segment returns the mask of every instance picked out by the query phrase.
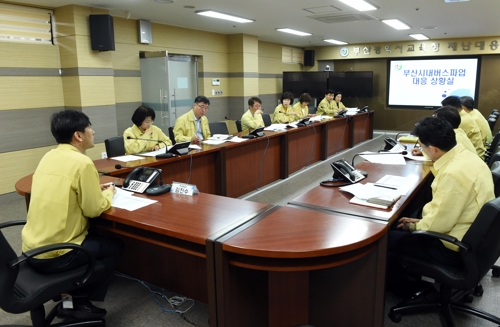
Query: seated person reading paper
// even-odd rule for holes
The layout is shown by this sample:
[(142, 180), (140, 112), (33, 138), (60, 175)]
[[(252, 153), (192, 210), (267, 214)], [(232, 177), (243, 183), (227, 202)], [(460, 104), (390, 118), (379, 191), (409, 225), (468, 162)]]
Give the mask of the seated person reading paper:
[(419, 230), (433, 231), (446, 234), (461, 240), (475, 219), (481, 208), (485, 203), (495, 198), (491, 172), (485, 162), (476, 155), (456, 142), (455, 134), (451, 125), (445, 119), (427, 117), (420, 121), (413, 130), (412, 134), (418, 137), (423, 152), (432, 160), (435, 178), (431, 185), (432, 193), (432, 200), (423, 207), (421, 218), (415, 217), (402, 217), (396, 224), (397, 228), (390, 231), (388, 241), (388, 256), (387, 281), (390, 289), (397, 292), (405, 288), (409, 291), (417, 291), (416, 287), (412, 289), (410, 285), (415, 285), (417, 281), (412, 281), (404, 276), (402, 267), (395, 258), (395, 254), (402, 253), (435, 261), (453, 266), (461, 263), (460, 255), (458, 247), (452, 244), (435, 239), (408, 238), (412, 231)]
[[(23, 252), (44, 246), (59, 243), (71, 243), (80, 245), (88, 250), (94, 258), (104, 263), (108, 277), (72, 291), (73, 309), (60, 308), (57, 314), (78, 319), (94, 319), (106, 316), (106, 310), (94, 306), (90, 301), (103, 301), (112, 277), (112, 273), (116, 266), (123, 251), (123, 242), (118, 239), (96, 235), (89, 231), (89, 218), (98, 217), (104, 211), (110, 208), (112, 199), (116, 191), (113, 184), (100, 185), (98, 173), (92, 160), (85, 155), (86, 150), (94, 147), (94, 134), (88, 117), (80, 111), (64, 110), (51, 116), (51, 131), (59, 145), (45, 154), (33, 175), (30, 204), (27, 216), (27, 222), (22, 231), (22, 248)], [(64, 272), (87, 264), (87, 259), (84, 253), (74, 250), (55, 250), (27, 260), (31, 266), (42, 273)]]
[(153, 109), (144, 105), (142, 105), (136, 109), (131, 119), (134, 124), (133, 126), (126, 129), (123, 135), (124, 139), (125, 151), (126, 154), (136, 154), (144, 152), (156, 151), (172, 144), (171, 140), (165, 135), (161, 129), (153, 125), (155, 118), (155, 113)]
[(196, 96), (192, 110), (184, 114), (177, 119), (173, 131), (177, 143), (189, 141), (193, 144), (201, 145), (201, 142), (211, 136), (208, 120), (205, 116), (209, 109), (210, 102), (208, 98), (204, 96)]
[(293, 112), (296, 112), (299, 118), (300, 119), (308, 117), (312, 117), (316, 115), (314, 114), (309, 114), (309, 111), (308, 104), (312, 101), (311, 96), (307, 93), (303, 93), (299, 98), (297, 103), (293, 106)]

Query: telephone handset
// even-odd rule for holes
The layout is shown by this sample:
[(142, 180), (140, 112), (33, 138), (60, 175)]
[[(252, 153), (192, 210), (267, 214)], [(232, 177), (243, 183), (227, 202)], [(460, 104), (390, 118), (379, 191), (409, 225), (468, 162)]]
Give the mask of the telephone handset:
[(368, 112), (368, 106), (365, 106), (357, 111), (359, 112), (357, 113)]
[(148, 188), (157, 184), (157, 180), (160, 174), (158, 170), (153, 168), (141, 167), (137, 167), (128, 175), (123, 183), (123, 189), (129, 190), (135, 192), (142, 193)]
[(362, 174), (344, 159), (342, 159), (331, 163), (331, 166), (334, 172), (333, 179), (344, 180), (351, 183), (355, 183), (365, 178), (366, 177)]

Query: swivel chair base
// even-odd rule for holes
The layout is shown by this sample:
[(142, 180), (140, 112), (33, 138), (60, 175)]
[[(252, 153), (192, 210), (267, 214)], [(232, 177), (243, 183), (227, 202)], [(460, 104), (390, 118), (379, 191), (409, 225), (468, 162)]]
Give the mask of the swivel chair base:
[(431, 286), (422, 291), (417, 293), (410, 298), (401, 302), (397, 306), (392, 307), (388, 315), (393, 322), (398, 323), (402, 320), (402, 315), (434, 310), (439, 311), (445, 320), (445, 326), (450, 327), (454, 327), (455, 326), (452, 315), (451, 309), (457, 310), (474, 315), (480, 318), (488, 320), (496, 324), (500, 324), (500, 318), (479, 310), (464, 305), (463, 302), (471, 302), (470, 292), (458, 292), (452, 295), (452, 289), (446, 286), (441, 285), (439, 293)]

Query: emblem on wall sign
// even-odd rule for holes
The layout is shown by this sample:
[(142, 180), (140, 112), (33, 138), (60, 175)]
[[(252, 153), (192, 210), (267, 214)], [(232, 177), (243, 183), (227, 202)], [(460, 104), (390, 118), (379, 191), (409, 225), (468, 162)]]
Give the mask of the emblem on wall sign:
[(343, 57), (347, 57), (349, 53), (348, 47), (342, 47), (340, 50), (340, 55)]

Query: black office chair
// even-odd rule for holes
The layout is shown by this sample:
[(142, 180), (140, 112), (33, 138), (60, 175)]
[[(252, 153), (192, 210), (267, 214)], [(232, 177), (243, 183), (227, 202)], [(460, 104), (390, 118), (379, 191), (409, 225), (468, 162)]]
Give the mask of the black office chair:
[(496, 145), (498, 146), (493, 150), (495, 151), (489, 152), (489, 159), (487, 163), (491, 170), (491, 167), (494, 162), (495, 162), (500, 160), (500, 145)]
[(225, 122), (210, 122), (209, 125), (211, 135), (218, 134), (229, 134), (227, 126)]
[[(491, 170), (493, 179), (494, 187), (494, 191), (496, 198), (500, 197), (500, 161), (495, 161), (491, 166)], [(500, 277), (500, 266), (494, 265), (492, 268), (492, 273), (493, 277)]]
[(108, 158), (125, 155), (125, 149), (123, 136), (116, 136), (118, 137), (113, 137), (105, 140), (105, 147), (107, 155)]
[(264, 122), (265, 126), (266, 127), (271, 125), (272, 123), (272, 122), (271, 118), (269, 114), (264, 113), (263, 115), (262, 113), (262, 118)]
[(175, 136), (173, 132), (174, 127), (169, 127), (168, 129), (169, 137), (172, 143), (172, 145), (176, 145)]
[[(1, 230), (8, 227), (24, 225), (26, 221), (13, 221), (0, 224), (0, 308), (9, 313), (17, 314), (30, 311), (33, 327), (45, 327), (50, 325), (57, 313), (60, 303), (55, 306), (46, 317), (45, 314), (44, 303), (52, 299), (60, 300), (60, 294), (69, 292), (86, 284), (99, 280), (106, 276), (105, 266), (100, 261), (95, 261), (88, 251), (79, 245), (69, 243), (49, 245), (29, 251), (18, 257), (4, 236)], [(89, 264), (75, 269), (60, 273), (42, 274), (32, 269), (26, 261), (30, 257), (57, 249), (73, 249), (73, 251), (83, 251), (89, 259)], [(105, 326), (104, 319), (94, 319), (86, 321), (69, 321), (51, 325), (60, 327), (69, 326)]]
[(237, 131), (240, 132), (242, 131), (241, 120), (236, 120)]
[[(460, 248), (462, 263), (460, 267), (453, 267), (442, 264), (438, 264), (408, 255), (398, 254), (398, 258), (404, 267), (411, 273), (433, 279), (440, 284), (440, 294), (435, 301), (423, 302), (422, 298), (428, 298), (426, 292), (421, 292), (393, 307), (389, 313), (389, 318), (394, 322), (400, 322), (403, 314), (439, 309), (446, 322), (446, 326), (454, 326), (451, 309), (455, 309), (491, 321), (496, 324), (500, 324), (500, 318), (462, 304), (464, 296), (470, 296), (471, 291), (475, 288), (500, 256), (500, 208), (500, 198), (496, 198), (484, 205), (471, 226), (461, 241), (447, 235), (428, 231), (414, 231), (408, 237), (428, 237), (445, 240), (456, 245)], [(456, 290), (455, 294), (451, 290)], [(455, 302), (455, 298), (460, 300)]]

